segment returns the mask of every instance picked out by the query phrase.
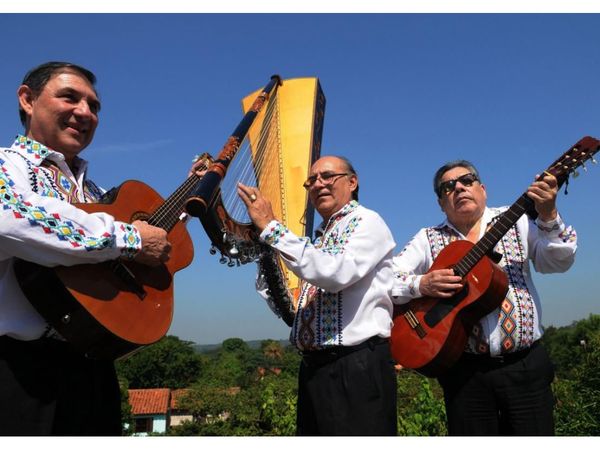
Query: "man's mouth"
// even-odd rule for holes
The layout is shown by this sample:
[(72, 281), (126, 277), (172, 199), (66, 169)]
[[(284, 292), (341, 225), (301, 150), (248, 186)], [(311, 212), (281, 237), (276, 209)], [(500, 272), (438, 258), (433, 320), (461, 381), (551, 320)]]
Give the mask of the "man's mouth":
[(83, 134), (87, 133), (87, 128), (77, 124), (67, 123), (66, 122), (66, 127), (76, 131), (79, 134)]
[(464, 197), (458, 197), (454, 202), (455, 205), (458, 205), (467, 201), (473, 200), (471, 198), (467, 196), (462, 196)]

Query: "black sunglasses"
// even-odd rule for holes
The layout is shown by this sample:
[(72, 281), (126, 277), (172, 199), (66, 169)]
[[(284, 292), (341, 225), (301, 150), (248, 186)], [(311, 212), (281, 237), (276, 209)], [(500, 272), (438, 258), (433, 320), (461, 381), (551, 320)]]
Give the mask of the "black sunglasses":
[(454, 179), (445, 181), (440, 184), (438, 190), (438, 196), (441, 196), (442, 193), (448, 195), (454, 191), (456, 187), (456, 183), (459, 182), (464, 186), (468, 187), (472, 186), (474, 182), (479, 181), (479, 178), (473, 173), (468, 173)]

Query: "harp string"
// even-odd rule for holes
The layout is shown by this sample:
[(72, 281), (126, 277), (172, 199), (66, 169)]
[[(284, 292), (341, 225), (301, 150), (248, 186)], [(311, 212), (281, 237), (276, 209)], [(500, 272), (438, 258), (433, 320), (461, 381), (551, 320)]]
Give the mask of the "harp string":
[(237, 183), (241, 182), (246, 185), (259, 187), (261, 193), (271, 201), (274, 211), (278, 216), (282, 216), (281, 197), (281, 188), (282, 182), (279, 171), (280, 161), (280, 151), (278, 113), (278, 105), (276, 92), (256, 119), (247, 136), (257, 135), (252, 141), (246, 137), (235, 157), (231, 162), (227, 175), (221, 185), (221, 197), (223, 204), (231, 218), (240, 223), (251, 223), (245, 206), (237, 194)]

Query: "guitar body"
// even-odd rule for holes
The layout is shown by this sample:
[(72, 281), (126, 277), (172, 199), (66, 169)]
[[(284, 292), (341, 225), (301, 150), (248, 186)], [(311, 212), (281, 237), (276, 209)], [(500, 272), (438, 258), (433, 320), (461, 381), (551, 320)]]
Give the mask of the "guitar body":
[[(114, 359), (124, 356), (141, 347), (156, 342), (167, 333), (173, 317), (173, 274), (189, 265), (193, 258), (193, 244), (183, 222), (177, 222), (167, 234), (172, 247), (169, 261), (156, 268), (125, 260), (49, 268), (22, 260), (16, 260), (14, 269), (22, 289), (29, 300), (38, 311), (57, 331), (77, 348), (91, 358)], [(114, 191), (109, 203), (78, 204), (74, 205), (88, 213), (105, 212), (123, 222), (130, 223), (136, 220), (147, 220), (163, 202), (161, 196), (150, 187), (138, 181), (127, 181)]]
[[(394, 322), (391, 334), (391, 347), (392, 355), (397, 362), (404, 367), (414, 369), (426, 376), (436, 377), (455, 363), (464, 350), (470, 330), (477, 321), (497, 308), (505, 297), (508, 289), (508, 280), (505, 272), (488, 257), (484, 255), (463, 280), (464, 288), (454, 296), (448, 299), (425, 297), (417, 298), (404, 305), (396, 305), (394, 311)], [(451, 268), (474, 246), (470, 241), (459, 240), (451, 243), (441, 251), (429, 271)]]

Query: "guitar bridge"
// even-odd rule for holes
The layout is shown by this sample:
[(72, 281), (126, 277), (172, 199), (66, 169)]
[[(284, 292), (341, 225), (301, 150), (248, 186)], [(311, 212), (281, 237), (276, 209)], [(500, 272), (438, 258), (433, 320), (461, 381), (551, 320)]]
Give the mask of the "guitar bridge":
[(426, 336), (426, 332), (415, 315), (412, 310), (408, 309), (403, 315), (406, 320), (411, 328), (416, 332), (418, 336), (422, 339)]
[(110, 266), (114, 274), (120, 279), (142, 300), (147, 296), (147, 292), (144, 290), (143, 285), (138, 282), (133, 273), (128, 267), (121, 262), (117, 260), (111, 262)]

